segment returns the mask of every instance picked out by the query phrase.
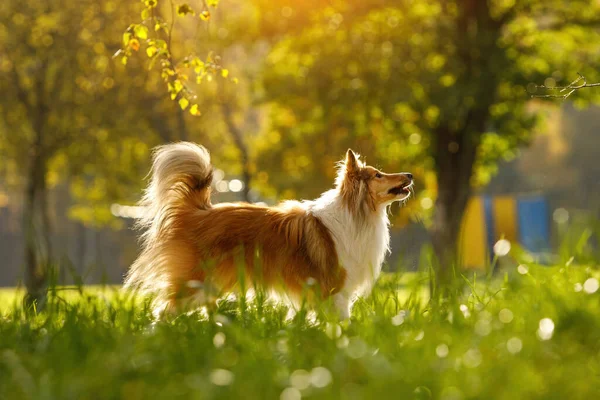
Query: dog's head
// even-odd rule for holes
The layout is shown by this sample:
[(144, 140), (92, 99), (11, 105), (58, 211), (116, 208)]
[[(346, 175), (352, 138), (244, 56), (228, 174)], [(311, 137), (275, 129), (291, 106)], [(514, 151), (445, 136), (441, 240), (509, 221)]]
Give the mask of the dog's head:
[(397, 173), (389, 174), (367, 165), (361, 161), (359, 156), (349, 149), (346, 154), (345, 160), (341, 162), (336, 183), (338, 189), (350, 208), (358, 210), (363, 209), (370, 210), (374, 212), (396, 201), (406, 200), (410, 196), (413, 183), (413, 178), (411, 173)]

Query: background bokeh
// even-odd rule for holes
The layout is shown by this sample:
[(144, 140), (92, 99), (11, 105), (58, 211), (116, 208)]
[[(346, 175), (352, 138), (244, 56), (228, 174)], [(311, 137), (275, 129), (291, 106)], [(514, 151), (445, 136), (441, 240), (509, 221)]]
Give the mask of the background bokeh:
[(176, 140), (192, 140), (208, 147), (218, 171), (213, 202), (243, 200), (272, 204), (287, 198), (313, 198), (332, 186), (336, 164), (349, 146), (364, 156), (367, 162), (390, 172), (411, 171), (416, 177), (416, 196), (403, 208), (393, 207), (392, 253), (387, 268), (417, 269), (422, 247), (431, 245), (443, 257), (444, 249), (456, 247), (465, 210), (473, 196), (542, 196), (548, 207), (550, 253), (558, 254), (570, 231), (591, 230), (583, 247), (596, 248), (600, 191), (598, 153), (600, 88), (583, 88), (562, 99), (563, 92), (546, 88), (568, 84), (582, 74), (589, 83), (600, 81), (600, 1), (533, 0), (422, 0), (304, 1), (228, 0), (200, 2), (85, 0), (3, 0), (0, 11), (0, 286), (13, 286), (36, 275), (39, 264), (56, 265), (60, 282), (118, 283), (139, 249), (131, 226), (149, 165), (151, 147)]

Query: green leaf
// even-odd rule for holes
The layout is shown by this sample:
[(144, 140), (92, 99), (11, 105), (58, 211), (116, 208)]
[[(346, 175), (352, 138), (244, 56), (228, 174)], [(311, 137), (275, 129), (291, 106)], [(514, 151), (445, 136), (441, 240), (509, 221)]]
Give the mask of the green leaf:
[(191, 60), (191, 64), (194, 68), (194, 72), (197, 74), (203, 73), (205, 65), (204, 62), (197, 57), (195, 57)]
[(122, 41), (124, 46), (128, 46), (131, 39), (132, 35), (130, 32), (126, 32), (123, 34)]
[(182, 97), (178, 102), (182, 110), (185, 110), (189, 105), (189, 100), (188, 100), (184, 97)]
[(155, 55), (156, 55), (158, 51), (156, 47), (154, 46), (149, 46), (146, 50), (146, 54), (151, 58)]
[(148, 38), (148, 29), (146, 26), (139, 24), (137, 25), (135, 25), (134, 30), (135, 35), (140, 39), (144, 40)]
[[(167, 81), (171, 78), (170, 77), (174, 75), (176, 73), (170, 68), (166, 67), (162, 69), (161, 73), (161, 77), (166, 81)], [(169, 85), (171, 86), (170, 82)]]
[(175, 93), (179, 93), (183, 88), (183, 85), (180, 80), (176, 79), (173, 84)]
[(196, 116), (202, 115), (199, 109), (199, 105), (197, 104), (193, 104), (190, 108), (190, 114)]

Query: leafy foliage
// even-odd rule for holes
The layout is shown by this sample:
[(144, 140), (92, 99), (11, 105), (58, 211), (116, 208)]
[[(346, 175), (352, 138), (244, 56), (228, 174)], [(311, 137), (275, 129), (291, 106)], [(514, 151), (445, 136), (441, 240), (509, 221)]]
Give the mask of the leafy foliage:
[[(209, 9), (218, 6), (218, 1), (202, 2), (200, 8), (196, 8), (188, 3), (183, 3), (175, 5), (172, 1), (167, 5), (157, 0), (143, 0), (144, 7), (141, 13), (141, 22), (129, 26), (123, 35), (123, 47), (113, 55), (119, 58), (125, 66), (133, 54), (144, 49), (146, 54), (149, 59), (148, 68), (152, 69), (157, 64), (160, 69), (160, 74), (167, 88), (171, 100), (176, 100), (182, 110), (186, 110), (190, 104), (189, 113), (195, 116), (201, 115), (199, 105), (196, 101), (196, 93), (194, 89), (194, 84), (199, 84), (206, 80), (211, 81), (216, 77), (228, 78), (229, 71), (221, 66), (221, 58), (211, 52), (202, 60), (195, 52), (185, 55), (180, 59), (175, 56), (172, 44), (172, 38), (174, 34), (176, 18), (194, 17), (198, 16), (200, 21), (206, 23), (210, 20), (211, 14)], [(170, 18), (164, 18), (166, 7), (170, 5)]]
[[(440, 170), (448, 169), (457, 176), (463, 173), (475, 188), (488, 182), (499, 162), (514, 157), (519, 147), (528, 143), (533, 134), (543, 131), (543, 110), (530, 101), (531, 82), (570, 82), (577, 70), (593, 81), (598, 77), (597, 65), (592, 59), (598, 51), (599, 6), (585, 1), (566, 2), (562, 1), (403, 1), (384, 2), (374, 0), (357, 2), (351, 1), (329, 5), (316, 5), (308, 11), (299, 6), (293, 10), (302, 23), (275, 45), (268, 57), (265, 69), (265, 100), (272, 103), (270, 125), (258, 142), (259, 170), (280, 164), (282, 173), (265, 176), (262, 183), (277, 189), (283, 196), (314, 195), (331, 183), (330, 157), (352, 147), (390, 171), (411, 170), (425, 189), (419, 191), (422, 197), (435, 198), (440, 185), (461, 186), (456, 179), (441, 177)], [(442, 161), (454, 156), (459, 164), (465, 164), (464, 172)], [(597, 92), (584, 94), (575, 101), (580, 103), (598, 98)], [(418, 214), (427, 213), (414, 202)], [(460, 207), (450, 213), (463, 214)], [(468, 155), (474, 146), (475, 158)]]
[[(37, 1), (8, 1), (0, 3), (0, 70), (2, 74), (0, 88), (5, 94), (0, 100), (0, 174), (12, 193), (25, 189), (33, 171), (38, 171), (37, 184), (49, 190), (61, 184), (69, 185), (73, 201), (68, 215), (88, 225), (118, 227), (122, 224), (110, 214), (110, 205), (114, 202), (136, 202), (150, 163), (150, 148), (163, 142), (178, 140), (198, 140), (218, 151), (230, 143), (219, 139), (222, 130), (204, 131), (204, 125), (190, 124), (180, 107), (185, 104), (185, 114), (200, 115), (201, 110), (212, 112), (215, 106), (203, 97), (186, 106), (186, 98), (178, 94), (176, 102), (171, 102), (164, 92), (164, 81), (160, 75), (146, 69), (145, 59), (138, 57), (130, 57), (128, 68), (111, 57), (123, 46), (123, 41), (149, 53), (156, 52), (167, 44), (154, 37), (155, 31), (142, 24), (135, 25), (121, 38), (118, 34), (140, 11), (137, 3), (118, 4), (111, 0), (78, 2), (77, 7), (72, 7), (63, 0), (53, 0), (44, 4)], [(173, 90), (184, 91), (180, 81), (172, 80)], [(216, 117), (208, 115), (202, 121), (215, 126)], [(215, 94), (216, 81), (205, 89)], [(220, 68), (219, 74), (229, 76), (229, 71)], [(146, 7), (158, 6), (156, 2), (147, 1)], [(34, 159), (40, 159), (36, 168)]]

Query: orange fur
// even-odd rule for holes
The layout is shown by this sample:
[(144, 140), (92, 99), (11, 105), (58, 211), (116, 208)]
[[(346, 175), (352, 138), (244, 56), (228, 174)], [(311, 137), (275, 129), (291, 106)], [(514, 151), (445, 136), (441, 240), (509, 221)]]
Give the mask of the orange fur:
[[(186, 262), (186, 267), (179, 266), (176, 261), (168, 272), (170, 291), (176, 294), (187, 281), (207, 281), (225, 292), (237, 289), (243, 280), (249, 288), (256, 285), (266, 288), (279, 288), (296, 297), (300, 295), (309, 278), (314, 279), (320, 291), (319, 295), (323, 298), (340, 290), (345, 276), (344, 271), (339, 265), (331, 236), (321, 221), (290, 204), (275, 209), (247, 204), (232, 204), (203, 210), (191, 208), (182, 211), (165, 242), (178, 246), (182, 238), (186, 238), (186, 242), (193, 243), (193, 262)], [(172, 253), (177, 260), (181, 251)]]

